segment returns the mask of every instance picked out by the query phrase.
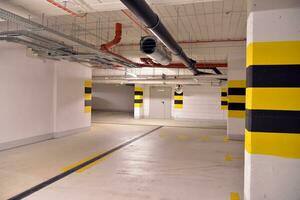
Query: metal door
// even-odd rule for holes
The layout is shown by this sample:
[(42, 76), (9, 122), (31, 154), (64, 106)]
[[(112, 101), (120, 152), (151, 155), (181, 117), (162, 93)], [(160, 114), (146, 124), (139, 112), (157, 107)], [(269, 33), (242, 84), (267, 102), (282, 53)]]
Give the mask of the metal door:
[(150, 88), (150, 118), (170, 119), (171, 117), (171, 101), (172, 89), (169, 87), (160, 87), (154, 86)]

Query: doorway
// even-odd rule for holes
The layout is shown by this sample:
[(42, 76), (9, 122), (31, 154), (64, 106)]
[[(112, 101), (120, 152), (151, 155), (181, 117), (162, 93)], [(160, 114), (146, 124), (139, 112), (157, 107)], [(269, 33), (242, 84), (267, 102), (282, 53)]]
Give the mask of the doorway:
[(171, 102), (172, 92), (172, 88), (168, 87), (166, 87), (152, 86), (150, 89), (150, 110), (149, 115), (150, 113), (150, 118), (166, 119), (170, 119), (171, 117)]

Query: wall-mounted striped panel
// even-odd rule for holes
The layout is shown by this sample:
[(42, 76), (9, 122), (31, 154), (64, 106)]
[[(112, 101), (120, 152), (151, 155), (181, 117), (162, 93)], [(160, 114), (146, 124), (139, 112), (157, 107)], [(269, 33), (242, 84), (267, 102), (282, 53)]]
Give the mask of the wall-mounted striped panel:
[(270, 155), (288, 158), (300, 158), (300, 52), (300, 41), (279, 41), (275, 42), (258, 42), (250, 43), (247, 48), (247, 86), (246, 109), (246, 148), (247, 152), (254, 154)]
[(231, 118), (245, 118), (245, 105), (246, 85), (246, 81), (244, 80), (231, 80), (229, 81), (228, 82), (228, 117)]
[(222, 87), (221, 90), (221, 109), (223, 110), (227, 110), (228, 108), (228, 94), (227, 96), (228, 91), (227, 87)]
[(143, 88), (139, 87), (135, 87), (134, 98), (134, 106), (135, 108), (139, 108), (143, 107)]
[(85, 101), (84, 104), (84, 112), (89, 113), (92, 111), (92, 81), (89, 80), (84, 82), (84, 91), (85, 89), (84, 96)]
[(174, 108), (177, 109), (182, 109), (183, 107), (183, 92), (181, 93), (177, 93), (175, 90), (174, 95)]

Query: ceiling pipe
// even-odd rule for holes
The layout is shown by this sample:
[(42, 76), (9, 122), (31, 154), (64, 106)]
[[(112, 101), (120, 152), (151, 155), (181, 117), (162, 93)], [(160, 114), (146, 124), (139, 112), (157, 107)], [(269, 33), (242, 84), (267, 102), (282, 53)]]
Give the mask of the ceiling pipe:
[(116, 23), (115, 26), (115, 36), (113, 40), (105, 44), (101, 45), (101, 50), (107, 50), (112, 48), (118, 44), (119, 44), (122, 38), (122, 24), (120, 23)]
[(198, 71), (198, 70), (195, 66), (196, 62), (187, 56), (183, 50), (178, 44), (164, 25), (160, 20), (158, 16), (149, 6), (145, 1), (146, 0), (121, 0), (121, 1), (129, 10), (135, 14), (137, 18), (141, 20), (144, 24), (168, 49), (183, 62), (183, 63), (194, 75), (207, 74), (209, 73)]
[[(210, 43), (214, 43), (231, 42), (244, 42), (246, 41), (245, 37), (244, 39), (234, 39), (218, 40), (184, 40), (176, 42), (179, 44), (195, 44)], [(137, 43), (124, 43), (119, 45), (120, 47), (133, 46), (138, 46), (141, 44)]]
[[(162, 68), (174, 68), (172, 69), (181, 68), (186, 68), (186, 66), (184, 64), (180, 63), (172, 63), (168, 65), (162, 65), (154, 63), (148, 64), (150, 62), (143, 64), (139, 64), (140, 67), (145, 67)], [(195, 66), (196, 68), (201, 69), (207, 69), (222, 68), (226, 68), (228, 67), (227, 63), (217, 63), (219, 62), (209, 63), (203, 62), (201, 63), (196, 63)]]
[(54, 0), (48, 0), (46, 1), (57, 7), (63, 10), (71, 15), (75, 17), (85, 17), (87, 13), (86, 13), (82, 15), (79, 14), (74, 12), (75, 11), (73, 11), (69, 9), (65, 6), (59, 3)]
[[(154, 63), (152, 59), (148, 58), (140, 58), (140, 59), (143, 63), (144, 64), (136, 63), (125, 57), (119, 54), (110, 51), (110, 47), (111, 48), (117, 45), (121, 42), (122, 36), (122, 24), (118, 23), (116, 23), (115, 28), (115, 35), (113, 40), (105, 44), (101, 45), (101, 51), (103, 51), (107, 53), (117, 57), (130, 63), (138, 67), (167, 68), (186, 68), (184, 64), (180, 63), (171, 63), (167, 65), (163, 65), (155, 63)], [(204, 69), (212, 69), (218, 67), (227, 67), (227, 63), (198, 63), (195, 65), (197, 68)], [(114, 66), (117, 67), (119, 66)]]
[(113, 47), (120, 43), (120, 42), (122, 38), (122, 24), (120, 23), (116, 23), (115, 26), (115, 35), (113, 40), (105, 44), (101, 45), (100, 50), (105, 52), (109, 54), (117, 57), (128, 62), (133, 65), (139, 67), (139, 64), (134, 62), (119, 54), (115, 53), (109, 50)]

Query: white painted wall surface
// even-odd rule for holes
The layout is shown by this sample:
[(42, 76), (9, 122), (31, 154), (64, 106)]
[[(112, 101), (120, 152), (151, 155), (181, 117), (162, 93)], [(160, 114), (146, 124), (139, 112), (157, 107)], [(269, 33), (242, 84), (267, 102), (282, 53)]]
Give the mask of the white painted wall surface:
[(41, 59), (26, 57), (26, 48), (5, 43), (5, 50), (3, 45), (0, 51), (0, 97), (1, 101), (0, 106), (0, 125), (1, 129), (0, 136), (0, 144), (7, 142), (40, 135), (52, 133), (53, 129), (53, 80), (54, 70), (52, 61), (43, 61)]
[(220, 105), (220, 87), (206, 86), (191, 86), (183, 85), (183, 92), (184, 93), (183, 100), (183, 109), (175, 109), (173, 103), (172, 108), (172, 114), (173, 118), (178, 119), (205, 119), (222, 120), (227, 118), (226, 113), (221, 110)]
[(66, 62), (56, 62), (55, 64), (57, 79), (56, 91), (57, 96), (56, 107), (56, 124), (54, 132), (62, 132), (75, 129), (87, 127), (91, 126), (91, 113), (84, 113), (84, 80), (91, 80), (91, 69), (77, 63), (70, 62), (64, 61)]
[(94, 85), (93, 83), (93, 109), (97, 110), (112, 111), (130, 112), (134, 112), (134, 86), (121, 85), (105, 84), (99, 84), (95, 83)]
[(244, 185), (246, 186), (244, 192), (244, 200), (300, 200), (300, 178), (299, 174), (300, 164), (300, 160), (298, 159), (280, 158), (282, 157), (273, 156), (250, 154), (245, 150), (245, 164)]
[(91, 118), (90, 114), (84, 113), (84, 80), (91, 80), (91, 69), (75, 63), (63, 62), (56, 62), (27, 56), (25, 47), (9, 43), (0, 43), (0, 97), (1, 101), (0, 106), (0, 150), (52, 138), (54, 137), (54, 132), (61, 132), (73, 130), (79, 128), (89, 127), (91, 122)]

